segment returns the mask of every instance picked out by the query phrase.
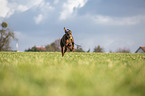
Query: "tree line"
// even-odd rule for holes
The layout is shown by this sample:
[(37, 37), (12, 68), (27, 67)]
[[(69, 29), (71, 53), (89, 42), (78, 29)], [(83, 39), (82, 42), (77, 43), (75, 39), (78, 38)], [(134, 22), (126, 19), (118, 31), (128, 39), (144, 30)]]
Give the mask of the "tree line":
[[(34, 46), (31, 48), (25, 50), (25, 52), (60, 52), (61, 51), (60, 44), (60, 39), (58, 39), (56, 40), (50, 44), (49, 44), (44, 47), (38, 47)], [(110, 53), (130, 53), (130, 50), (125, 48), (118, 48), (120, 49), (116, 49), (118, 50), (114, 52), (110, 50), (109, 54)], [(93, 52), (104, 53), (105, 52), (104, 48), (99, 45), (97, 46), (93, 49)], [(86, 52), (90, 52), (90, 49), (89, 49), (86, 51), (84, 51), (84, 50), (81, 45), (76, 45), (75, 52)], [(69, 53), (69, 50), (68, 51)]]

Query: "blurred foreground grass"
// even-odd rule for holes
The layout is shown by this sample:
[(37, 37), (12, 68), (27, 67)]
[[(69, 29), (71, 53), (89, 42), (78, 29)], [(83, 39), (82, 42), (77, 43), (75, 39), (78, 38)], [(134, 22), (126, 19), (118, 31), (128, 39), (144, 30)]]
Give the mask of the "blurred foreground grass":
[(114, 53), (110, 54), (102, 53), (66, 53), (64, 58), (62, 58), (60, 53), (13, 53), (1, 52), (0, 55), (0, 96), (145, 96), (145, 54), (120, 54)]

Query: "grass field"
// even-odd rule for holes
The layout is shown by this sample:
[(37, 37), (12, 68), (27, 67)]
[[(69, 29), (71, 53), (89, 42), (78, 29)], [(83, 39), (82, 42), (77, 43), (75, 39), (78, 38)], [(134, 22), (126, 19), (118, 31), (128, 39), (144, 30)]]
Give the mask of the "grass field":
[(0, 96), (145, 96), (145, 54), (130, 54), (108, 53), (66, 53), (64, 58), (62, 58), (60, 53), (22, 53), (13, 53), (1, 52), (0, 55)]

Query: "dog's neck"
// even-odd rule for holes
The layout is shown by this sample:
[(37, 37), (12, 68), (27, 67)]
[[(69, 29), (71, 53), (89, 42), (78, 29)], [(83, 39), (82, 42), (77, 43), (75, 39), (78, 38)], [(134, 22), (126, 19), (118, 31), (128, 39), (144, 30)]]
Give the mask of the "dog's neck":
[(65, 34), (65, 38), (68, 39), (69, 39), (67, 36), (67, 34)]

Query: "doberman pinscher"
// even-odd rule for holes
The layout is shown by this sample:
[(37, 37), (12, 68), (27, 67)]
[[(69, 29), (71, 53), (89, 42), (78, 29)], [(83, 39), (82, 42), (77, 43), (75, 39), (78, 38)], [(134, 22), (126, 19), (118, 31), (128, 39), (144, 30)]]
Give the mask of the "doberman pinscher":
[(61, 39), (60, 43), (62, 55), (63, 58), (64, 54), (67, 50), (68, 48), (71, 52), (72, 51), (76, 50), (74, 48), (74, 40), (72, 35), (72, 31), (68, 29), (66, 30), (64, 26), (64, 29), (65, 33)]

